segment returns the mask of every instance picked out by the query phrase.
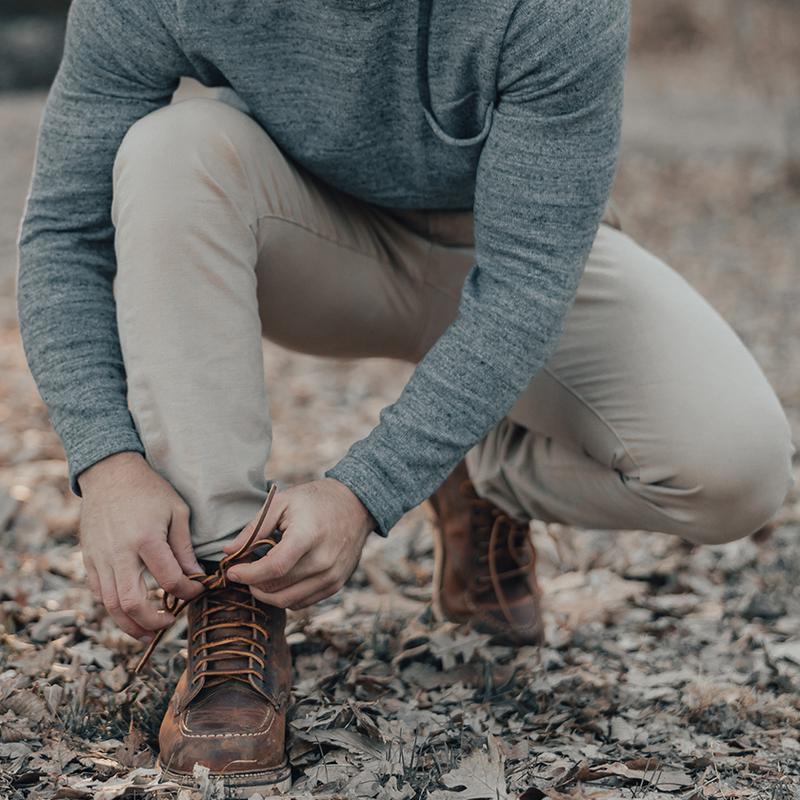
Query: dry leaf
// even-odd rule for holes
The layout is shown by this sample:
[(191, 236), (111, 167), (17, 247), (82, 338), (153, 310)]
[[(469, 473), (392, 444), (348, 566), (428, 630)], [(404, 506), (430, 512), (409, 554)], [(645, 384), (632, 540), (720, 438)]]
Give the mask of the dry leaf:
[(29, 720), (36, 724), (40, 723), (49, 717), (48, 711), (44, 701), (32, 692), (27, 690), (18, 690), (0, 701), (0, 711), (8, 709), (14, 712), (18, 717)]
[(345, 729), (315, 729), (311, 731), (296, 730), (295, 737), (319, 744), (328, 744), (345, 749), (351, 752), (366, 755), (372, 758), (381, 758), (385, 754), (386, 748), (382, 742), (370, 739), (356, 731)]
[(459, 767), (442, 775), (441, 780), (448, 789), (434, 791), (429, 796), (430, 800), (506, 800), (508, 796), (504, 770), (504, 760), (495, 738), (490, 735), (487, 739), (487, 749), (477, 749), (463, 759)]

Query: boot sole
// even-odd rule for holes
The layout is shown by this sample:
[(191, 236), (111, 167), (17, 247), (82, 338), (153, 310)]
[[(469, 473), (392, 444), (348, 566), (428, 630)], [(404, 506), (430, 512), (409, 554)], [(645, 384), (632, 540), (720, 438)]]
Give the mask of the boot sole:
[[(281, 794), (292, 788), (291, 768), (286, 760), (283, 765), (268, 770), (248, 772), (209, 773), (208, 778), (214, 796), (229, 800), (245, 800), (255, 793), (268, 797), (275, 794)], [(197, 781), (191, 773), (176, 772), (164, 767), (159, 758), (156, 765), (161, 771), (162, 779), (188, 787), (197, 787)]]

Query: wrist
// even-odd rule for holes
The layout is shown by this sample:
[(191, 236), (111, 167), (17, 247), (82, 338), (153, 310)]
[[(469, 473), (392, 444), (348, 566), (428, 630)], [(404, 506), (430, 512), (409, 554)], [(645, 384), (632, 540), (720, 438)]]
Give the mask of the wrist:
[(106, 484), (109, 480), (114, 481), (134, 470), (138, 470), (146, 463), (141, 453), (133, 451), (123, 451), (106, 457), (95, 463), (79, 474), (76, 479), (83, 496), (99, 484)]
[(369, 510), (359, 497), (345, 484), (337, 479), (332, 477), (328, 477), (325, 479), (331, 481), (336, 485), (338, 490), (342, 492), (357, 511), (357, 513), (361, 516), (366, 533), (376, 529), (377, 523)]

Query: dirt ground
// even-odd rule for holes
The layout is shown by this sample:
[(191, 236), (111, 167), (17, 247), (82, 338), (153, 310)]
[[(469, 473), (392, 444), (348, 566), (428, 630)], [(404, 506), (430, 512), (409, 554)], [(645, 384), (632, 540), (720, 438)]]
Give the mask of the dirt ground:
[[(497, 647), (478, 634), (431, 620), (432, 541), (426, 509), (410, 512), (387, 541), (372, 540), (348, 588), (308, 613), (292, 614), (289, 629), (296, 674), (289, 754), (295, 777), (295, 796), (447, 800), (491, 798), (800, 798), (800, 494), (794, 491), (769, 534), (719, 547), (695, 548), (665, 535), (532, 525), (546, 601), (547, 644), (542, 649)], [(616, 191), (627, 230), (681, 272), (722, 312), (753, 351), (777, 389), (800, 441), (800, 113), (800, 4), (794, 0), (662, 0), (657, 5), (638, 0), (628, 81), (624, 145)], [(0, 800), (75, 798), (212, 797), (202, 773), (193, 792), (158, 783), (153, 750), (160, 715), (182, 666), (183, 631), (177, 625), (142, 678), (131, 677), (140, 646), (119, 633), (88, 592), (77, 544), (78, 500), (69, 494), (62, 451), (26, 369), (13, 316), (14, 247), (44, 94), (0, 94), (0, 684)], [(343, 362), (309, 358), (266, 346), (265, 355), (275, 427), (271, 474), (286, 483), (317, 477), (375, 423), (379, 409), (398, 396), (409, 370), (393, 361)]]

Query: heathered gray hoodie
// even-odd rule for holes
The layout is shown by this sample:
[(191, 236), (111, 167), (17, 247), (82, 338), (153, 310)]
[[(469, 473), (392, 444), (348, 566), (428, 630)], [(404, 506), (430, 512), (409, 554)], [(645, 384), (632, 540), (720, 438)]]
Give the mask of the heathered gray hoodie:
[(367, 202), (393, 207), (475, 209), (475, 262), (463, 289), (459, 316), (418, 365), (398, 401), (383, 410), (379, 424), (327, 473), (345, 483), (363, 500), (385, 534), (402, 513), (427, 497), (471, 446), (498, 422), (553, 351), (581, 276), (612, 181), (617, 153), (628, 23), (628, 0), (74, 0), (70, 11), (64, 57), (48, 99), (39, 136), (35, 170), (20, 234), (18, 305), (23, 340), (30, 367), (67, 452), (74, 491), (77, 474), (111, 453), (143, 449), (127, 407), (125, 376), (117, 333), (112, 284), (115, 271), (114, 233), (110, 217), (113, 160), (123, 135), (136, 120), (168, 102), (180, 76), (189, 75), (209, 86), (231, 86), (280, 148), (319, 178)]

